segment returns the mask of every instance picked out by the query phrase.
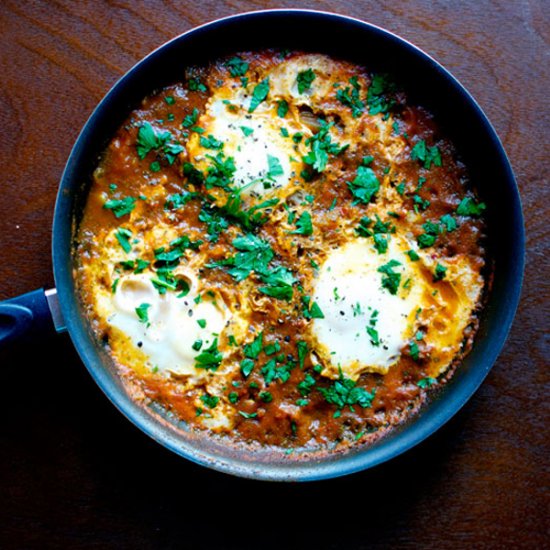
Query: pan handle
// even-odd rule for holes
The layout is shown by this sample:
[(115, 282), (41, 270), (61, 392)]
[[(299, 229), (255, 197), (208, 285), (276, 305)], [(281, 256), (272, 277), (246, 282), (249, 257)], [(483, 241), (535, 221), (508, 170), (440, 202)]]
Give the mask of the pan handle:
[(42, 339), (64, 330), (64, 325), (60, 313), (55, 289), (49, 290), (39, 289), (34, 291), (0, 302), (0, 350), (4, 351), (15, 345)]

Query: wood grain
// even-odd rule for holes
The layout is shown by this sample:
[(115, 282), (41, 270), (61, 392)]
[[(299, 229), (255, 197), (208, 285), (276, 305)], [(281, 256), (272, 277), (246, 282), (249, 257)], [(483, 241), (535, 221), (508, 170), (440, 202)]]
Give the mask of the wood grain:
[(548, 545), (548, 370), (548, 237), (549, 109), (550, 11), (547, 1), (468, 0), (461, 2), (413, 0), (282, 2), (236, 0), (192, 2), (165, 1), (3, 1), (0, 11), (0, 128), (0, 169), (3, 177), (0, 205), (0, 299), (53, 283), (50, 256), (51, 223), (58, 181), (75, 138), (91, 111), (113, 83), (140, 58), (170, 38), (201, 23), (238, 12), (275, 7), (313, 8), (350, 15), (380, 25), (415, 43), (452, 71), (477, 99), (500, 135), (514, 168), (522, 196), (527, 230), (527, 265), (522, 301), (509, 340), (489, 377), (467, 406), (445, 427), (416, 449), (381, 467), (342, 479), (304, 485), (273, 485), (230, 478), (190, 464), (147, 439), (112, 407), (94, 384), (65, 336), (9, 360), (2, 384), (0, 443), (0, 548), (191, 548), (195, 549), (300, 548), (362, 549), (367, 548), (542, 548)]

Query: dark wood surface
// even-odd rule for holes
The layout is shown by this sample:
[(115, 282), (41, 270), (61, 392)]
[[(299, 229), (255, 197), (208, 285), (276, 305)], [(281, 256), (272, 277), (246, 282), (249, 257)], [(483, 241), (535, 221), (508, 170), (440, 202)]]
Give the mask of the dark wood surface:
[(522, 300), (509, 340), (485, 383), (459, 414), (428, 441), (390, 463), (347, 478), (303, 485), (275, 485), (232, 478), (188, 463), (147, 438), (120, 415), (98, 389), (79, 360), (67, 336), (8, 358), (2, 379), (0, 443), (0, 548), (166, 548), (215, 549), (284, 548), (542, 548), (549, 545), (548, 450), (546, 434), (548, 413), (548, 281), (549, 65), (550, 6), (547, 1), (469, 0), (464, 2), (409, 0), (295, 2), (243, 1), (81, 1), (23, 2), (3, 0), (0, 4), (0, 167), (2, 175), (0, 206), (0, 299), (53, 284), (50, 254), (51, 225), (58, 182), (73, 142), (89, 114), (113, 83), (140, 58), (176, 34), (218, 17), (261, 8), (286, 7), (314, 8), (351, 15), (387, 28), (418, 45), (452, 71), (472, 93), (492, 121), (511, 159), (522, 195), (527, 233), (527, 265)]

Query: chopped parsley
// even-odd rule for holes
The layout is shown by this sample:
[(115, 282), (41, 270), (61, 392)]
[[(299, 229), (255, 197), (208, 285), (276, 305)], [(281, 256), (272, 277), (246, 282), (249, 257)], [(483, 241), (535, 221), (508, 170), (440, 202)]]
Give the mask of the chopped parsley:
[(378, 253), (381, 254), (387, 252), (388, 246), (388, 237), (385, 236), (379, 233), (375, 233), (373, 236), (374, 242), (374, 246)]
[(204, 404), (206, 406), (211, 409), (215, 408), (217, 405), (219, 401), (219, 397), (208, 394), (205, 394), (200, 397), (200, 399)]
[(324, 314), (319, 306), (316, 302), (311, 302), (311, 297), (307, 296), (302, 296), (303, 307), (303, 314), (306, 319), (325, 319)]
[(260, 332), (258, 335), (251, 343), (244, 345), (243, 350), (245, 357), (252, 359), (256, 359), (262, 351), (263, 345), (263, 332)]
[(277, 114), (280, 118), (284, 118), (289, 110), (289, 106), (286, 100), (279, 100), (277, 104)]
[(249, 358), (245, 358), (245, 359), (241, 361), (240, 366), (241, 372), (246, 379), (249, 376), (253, 369), (255, 365), (254, 361), (253, 360)]
[[(224, 153), (220, 151), (216, 156), (206, 155), (211, 164), (207, 169), (206, 177), (204, 179), (204, 183), (207, 190), (211, 189), (213, 187), (219, 187), (225, 190), (229, 190), (236, 170), (235, 162), (233, 157), (226, 157)], [(185, 173), (185, 165), (184, 167), (184, 175)]]
[(456, 210), (456, 214), (462, 216), (471, 216), (476, 217), (481, 215), (486, 208), (486, 204), (482, 202), (476, 204), (473, 198), (469, 197), (465, 197), (458, 206)]
[(194, 192), (181, 191), (183, 193), (169, 195), (166, 200), (164, 207), (165, 210), (169, 210), (178, 209), (184, 206), (191, 200), (198, 197), (200, 193)]
[(203, 340), (201, 339), (197, 339), (192, 345), (192, 349), (199, 352), (203, 344)]
[(207, 92), (208, 90), (206, 86), (202, 83), (199, 77), (190, 77), (187, 82), (189, 90), (192, 91)]
[(268, 271), (268, 263), (273, 259), (274, 255), (273, 251), (267, 242), (251, 234), (247, 234), (235, 238), (232, 243), (238, 252), (235, 256), (226, 259), (209, 265), (210, 267), (229, 266), (228, 273), (239, 282), (248, 277), (252, 271), (261, 273)]
[(244, 411), (238, 411), (238, 412), (243, 418), (248, 419), (253, 419), (257, 417), (257, 412), (249, 413), (248, 413)]
[(106, 201), (103, 206), (104, 209), (107, 209), (112, 211), (116, 218), (122, 217), (131, 213), (135, 207), (137, 199), (131, 197), (127, 197), (119, 200), (111, 199)]
[(269, 403), (273, 401), (273, 395), (268, 391), (262, 391), (264, 392), (260, 392), (259, 396), (261, 400), (265, 403)]
[(262, 367), (261, 372), (264, 378), (266, 384), (269, 384), (275, 380), (279, 380), (284, 383), (287, 382), (290, 377), (293, 364), (291, 363), (287, 363), (278, 367), (276, 359), (271, 359)]
[(344, 105), (350, 107), (352, 111), (352, 116), (356, 118), (360, 117), (365, 107), (365, 103), (360, 98), (360, 87), (357, 76), (352, 76), (349, 80), (351, 87), (347, 87), (343, 89), (338, 89), (336, 95), (337, 99)]
[(392, 295), (396, 295), (398, 290), (401, 279), (401, 275), (399, 272), (395, 272), (394, 268), (402, 264), (398, 261), (393, 259), (387, 263), (380, 267), (379, 267), (377, 271), (383, 274), (382, 281), (382, 287), (387, 289)]
[[(139, 159), (144, 159), (150, 151), (157, 151), (162, 148), (164, 156), (170, 165), (173, 164), (177, 155), (184, 151), (183, 146), (177, 143), (172, 143), (173, 135), (168, 131), (158, 130), (153, 127), (149, 122), (145, 121), (140, 126), (138, 132), (136, 146)], [(156, 172), (160, 170), (160, 164), (158, 160), (154, 160), (150, 166), (151, 170)]]
[(338, 155), (348, 148), (349, 144), (341, 145), (337, 143), (333, 143), (329, 131), (333, 124), (320, 121), (321, 126), (319, 132), (308, 138), (305, 143), (310, 147), (310, 151), (302, 159), (307, 165), (312, 167), (316, 172), (320, 173), (324, 171), (328, 163), (329, 155)]
[(426, 221), (422, 226), (424, 233), (420, 234), (417, 238), (417, 242), (420, 248), (426, 248), (434, 245), (440, 232), (440, 227), (438, 224), (431, 221)]
[(305, 377), (297, 386), (297, 388), (302, 396), (305, 397), (309, 395), (314, 387), (316, 383), (315, 379), (312, 375), (308, 373)]
[(254, 130), (253, 128), (245, 126), (240, 126), (240, 128), (246, 138), (253, 134)]
[(210, 346), (195, 357), (195, 368), (210, 370), (215, 371), (220, 366), (223, 356), (218, 348), (218, 339), (219, 338), (215, 337), (212, 342)]
[(440, 219), (440, 222), (444, 228), (447, 232), (451, 232), (457, 229), (457, 224), (455, 219), (452, 215), (448, 214), (444, 214)]
[(319, 388), (319, 390), (327, 402), (336, 406), (340, 412), (345, 406), (349, 406), (352, 411), (354, 405), (358, 405), (363, 408), (371, 407), (375, 394), (375, 390), (369, 392), (365, 389), (357, 386), (353, 380), (345, 377), (340, 368), (340, 373), (339, 378), (335, 381), (327, 388)]
[(282, 167), (278, 158), (269, 154), (267, 155), (268, 163), (268, 177), (273, 178), (284, 174), (284, 171)]
[(134, 309), (140, 322), (145, 324), (149, 324), (149, 322), (148, 311), (151, 306), (151, 304), (147, 303), (143, 303)]
[(379, 191), (380, 187), (379, 181), (374, 172), (370, 167), (361, 165), (357, 168), (356, 177), (352, 182), (346, 182), (354, 198), (354, 204), (369, 204), (374, 195)]
[(314, 71), (310, 68), (306, 70), (299, 72), (297, 76), (297, 81), (298, 93), (302, 94), (311, 88), (311, 86), (316, 77)]
[(406, 253), (409, 257), (411, 261), (417, 261), (421, 258), (420, 257), (415, 250), (412, 249), (406, 252)]
[(437, 262), (433, 276), (433, 281), (435, 282), (440, 281), (444, 279), (448, 268), (444, 266)]
[(251, 113), (266, 99), (270, 89), (269, 78), (266, 78), (255, 86), (253, 91), (249, 108), (249, 113)]
[(260, 286), (258, 290), (264, 294), (279, 299), (290, 301), (293, 295), (293, 285), (296, 281), (296, 279), (292, 273), (286, 268), (282, 266), (279, 266), (265, 273), (260, 274), (260, 277), (265, 286)]
[(381, 113), (384, 114), (389, 112), (396, 103), (394, 96), (396, 89), (395, 83), (385, 74), (378, 74), (373, 76), (367, 93), (367, 104), (369, 108), (369, 114), (373, 115)]
[(249, 67), (249, 63), (245, 61), (241, 58), (237, 56), (235, 56), (225, 63), (226, 67), (227, 67), (232, 77), (243, 77), (247, 72)]
[(205, 148), (210, 149), (214, 149), (218, 150), (223, 148), (224, 144), (222, 141), (216, 139), (213, 135), (209, 135), (208, 137), (202, 136), (200, 136), (200, 145)]
[(436, 384), (437, 380), (434, 378), (430, 377), (426, 377), (421, 379), (417, 382), (417, 386), (423, 389), (424, 389), (432, 385)]
[(190, 128), (195, 125), (198, 119), (199, 114), (199, 110), (197, 108), (193, 108), (193, 112), (189, 114), (184, 117), (182, 124), (182, 126), (186, 128)]
[(298, 341), (297, 344), (298, 361), (299, 363), (300, 369), (303, 369), (306, 356), (307, 356), (308, 350), (307, 342), (303, 341)]
[(120, 227), (115, 231), (115, 236), (120, 245), (124, 251), (124, 252), (129, 253), (132, 249), (132, 247), (129, 240), (132, 236), (132, 232), (128, 229)]
[(170, 141), (172, 137), (171, 133), (168, 131), (156, 130), (149, 122), (146, 121), (141, 124), (138, 131), (136, 147), (137, 147), (137, 152), (140, 159), (144, 159), (145, 157), (150, 151), (158, 149)]
[(220, 212), (218, 208), (207, 208), (203, 207), (199, 214), (198, 219), (206, 224), (207, 228), (207, 232), (209, 236), (209, 240), (212, 242), (217, 242), (220, 234), (224, 232), (229, 226), (229, 222)]
[(409, 342), (409, 353), (411, 357), (414, 361), (418, 361), (419, 359), (419, 347), (417, 343), (414, 340)]
[(290, 234), (297, 234), (307, 236), (312, 235), (313, 231), (313, 228), (311, 216), (308, 211), (304, 211), (300, 216), (296, 222), (296, 230), (290, 232)]
[(374, 328), (370, 326), (366, 326), (366, 330), (370, 338), (371, 343), (372, 345), (377, 347), (380, 345), (380, 341), (378, 331)]
[(442, 166), (442, 162), (440, 152), (438, 146), (427, 147), (425, 140), (419, 140), (415, 145), (411, 151), (411, 156), (410, 154), (412, 160), (417, 160), (422, 163), (425, 169), (430, 169), (432, 165), (437, 166)]

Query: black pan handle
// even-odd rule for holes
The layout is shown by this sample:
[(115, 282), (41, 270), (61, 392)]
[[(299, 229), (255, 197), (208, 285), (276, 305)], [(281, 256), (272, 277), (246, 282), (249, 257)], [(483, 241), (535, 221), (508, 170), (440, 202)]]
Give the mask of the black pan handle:
[(38, 289), (34, 291), (0, 302), (0, 350), (5, 351), (17, 344), (18, 345), (32, 342), (49, 337), (64, 329), (59, 322), (59, 312), (55, 290)]

